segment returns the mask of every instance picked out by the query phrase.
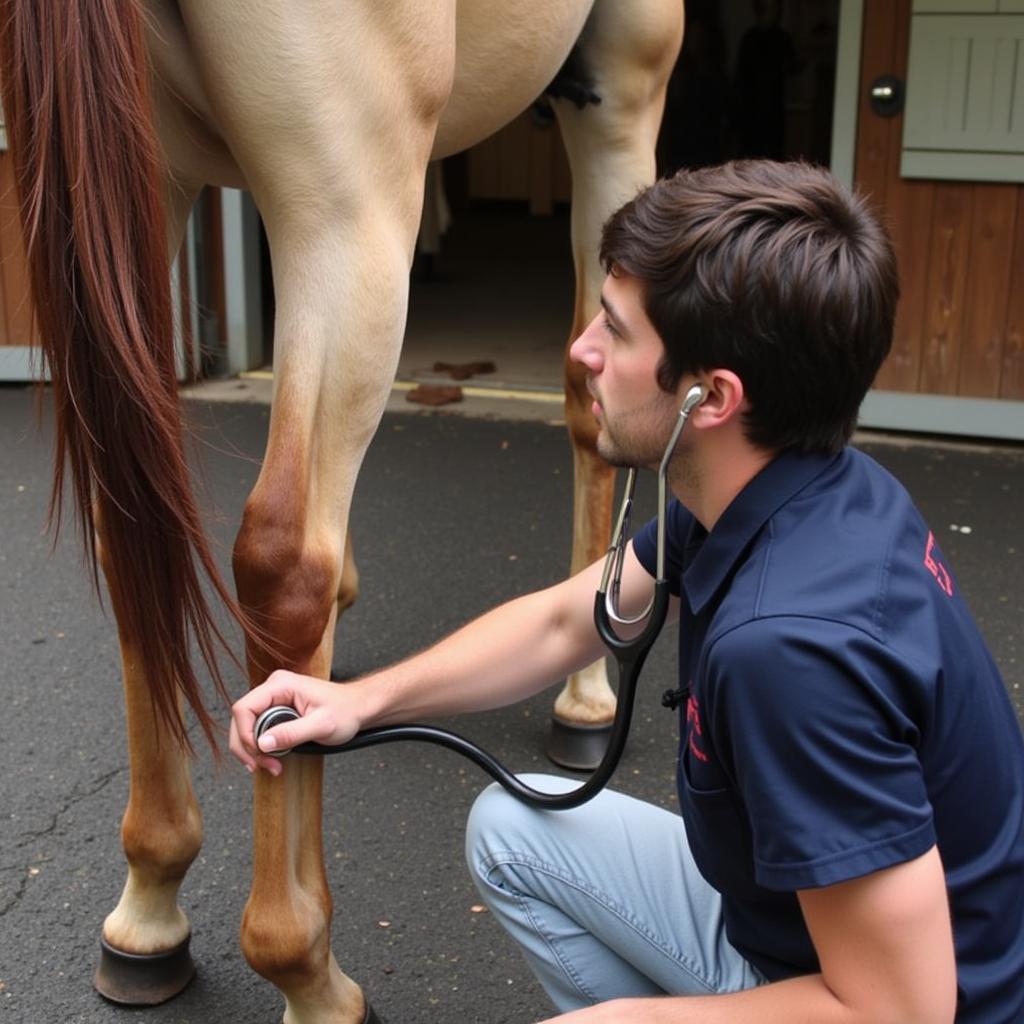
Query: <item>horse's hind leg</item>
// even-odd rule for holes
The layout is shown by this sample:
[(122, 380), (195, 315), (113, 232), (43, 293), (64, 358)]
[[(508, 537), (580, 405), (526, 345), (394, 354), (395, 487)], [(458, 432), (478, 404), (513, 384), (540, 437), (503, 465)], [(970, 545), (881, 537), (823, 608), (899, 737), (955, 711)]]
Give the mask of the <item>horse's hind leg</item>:
[(199, 809), (192, 790), (188, 757), (155, 714), (145, 682), (134, 663), (132, 639), (121, 632), (130, 774), (129, 801), (122, 822), (122, 844), (128, 864), (128, 876), (120, 901), (103, 923), (101, 962), (93, 979), (98, 992), (115, 1002), (133, 1005), (151, 1005), (170, 999), (189, 982), (195, 972), (188, 951), (190, 924), (176, 903), (179, 887), (202, 843), (202, 825)]
[[(573, 176), (572, 227), (576, 298), (570, 343), (598, 313), (600, 290), (604, 275), (597, 258), (601, 226), (615, 209), (655, 179), (655, 146), (663, 108), (665, 88), (682, 40), (683, 5), (677, 0), (638, 0), (625, 6), (613, 0), (597, 0), (579, 44), (584, 68), (591, 73), (601, 103), (580, 109), (565, 99), (554, 102)], [(603, 555), (608, 544), (614, 484), (613, 472), (596, 452), (597, 424), (593, 416), (583, 368), (567, 357), (565, 371), (566, 417), (574, 452), (575, 482), (572, 572), (576, 572)], [(614, 716), (615, 703), (602, 660), (570, 678), (555, 703), (555, 721), (549, 755), (569, 767), (594, 768), (604, 748), (602, 727)]]
[[(188, 950), (190, 924), (176, 902), (179, 887), (202, 842), (202, 822), (192, 788), (188, 756), (154, 713), (146, 679), (140, 672), (135, 654), (136, 639), (127, 633), (115, 602), (123, 667), (130, 778), (129, 800), (122, 822), (122, 844), (128, 864), (128, 876), (120, 901), (103, 923), (101, 960), (93, 981), (98, 991), (112, 1001), (134, 1005), (159, 1003), (176, 995), (191, 979), (195, 972)], [(177, 250), (196, 191), (175, 186), (168, 190), (168, 237), (172, 252)], [(97, 520), (98, 559), (108, 579), (112, 570), (103, 553), (103, 521)], [(119, 588), (110, 586), (112, 601)]]

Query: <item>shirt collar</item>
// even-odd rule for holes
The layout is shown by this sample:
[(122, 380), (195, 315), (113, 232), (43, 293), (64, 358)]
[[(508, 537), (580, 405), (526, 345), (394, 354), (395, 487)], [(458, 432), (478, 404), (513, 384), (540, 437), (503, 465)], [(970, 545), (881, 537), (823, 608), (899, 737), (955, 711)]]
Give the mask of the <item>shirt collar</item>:
[(699, 549), (683, 575), (683, 585), (692, 613), (697, 615), (717, 592), (751, 541), (770, 518), (808, 484), (840, 459), (842, 455), (799, 454), (794, 452), (783, 452), (753, 477), (728, 506), (709, 534), (695, 520), (686, 547), (699, 545)]

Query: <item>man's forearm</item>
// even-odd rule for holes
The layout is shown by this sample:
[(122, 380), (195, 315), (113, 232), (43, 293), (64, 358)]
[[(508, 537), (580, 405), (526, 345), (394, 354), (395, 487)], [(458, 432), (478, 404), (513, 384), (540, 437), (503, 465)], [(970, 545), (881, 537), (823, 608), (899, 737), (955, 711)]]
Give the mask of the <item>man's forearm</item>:
[(859, 1009), (842, 1003), (817, 974), (799, 977), (735, 993), (705, 996), (673, 996), (615, 1000), (550, 1019), (546, 1024), (752, 1024), (910, 1024), (952, 1024), (949, 1019), (907, 1016), (902, 1009), (892, 1007), (891, 1013), (873, 1003), (871, 1009)]
[(411, 721), (428, 716), (486, 710), (523, 700), (599, 657), (604, 650), (593, 628), (583, 628), (579, 617), (560, 613), (561, 604), (551, 590), (533, 593), (504, 604), (478, 618), (430, 648), (398, 664), (369, 675), (348, 685), (361, 688), (365, 717), (362, 727)]
[[(426, 717), (488, 709), (520, 701), (599, 658), (605, 652), (593, 620), (595, 591), (601, 579), (602, 565), (597, 562), (566, 581), (509, 602), (484, 615), (432, 647), (400, 663), (340, 686), (303, 674), (280, 669), (232, 705), (231, 750), (250, 771), (260, 767), (276, 775), (282, 768), (271, 752), (309, 742), (344, 744), (360, 731), (378, 725), (413, 722)], [(628, 615), (649, 598), (651, 579), (630, 550), (623, 575), (623, 607)], [(301, 717), (261, 733), (258, 746), (254, 729), (259, 715), (274, 704), (291, 704)]]

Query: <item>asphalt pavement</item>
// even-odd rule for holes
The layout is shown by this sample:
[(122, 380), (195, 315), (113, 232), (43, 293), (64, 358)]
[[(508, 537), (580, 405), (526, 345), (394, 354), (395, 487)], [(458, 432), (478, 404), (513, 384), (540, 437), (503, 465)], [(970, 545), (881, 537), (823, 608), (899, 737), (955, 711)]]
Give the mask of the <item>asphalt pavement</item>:
[[(35, 426), (30, 389), (0, 388), (0, 669), (4, 713), (0, 717), (0, 1020), (21, 1024), (173, 1024), (277, 1022), (283, 1005), (276, 991), (246, 967), (236, 937), (250, 878), (250, 782), (232, 758), (217, 766), (205, 750), (196, 763), (195, 782), (205, 818), (206, 842), (183, 887), (181, 901), (192, 922), (198, 977), (177, 1000), (143, 1012), (108, 1005), (90, 989), (101, 923), (117, 899), (125, 876), (118, 832), (128, 786), (118, 652), (112, 622), (92, 592), (71, 524), (53, 549), (45, 528), (50, 472), (49, 429)], [(571, 462), (563, 428), (545, 422), (388, 412), (366, 459), (356, 495), (353, 528), (363, 595), (339, 627), (335, 670), (353, 675), (413, 651), (498, 601), (561, 577), (568, 560)], [(530, 1024), (551, 1011), (511, 944), (480, 906), (463, 864), (462, 831), (467, 809), (485, 781), (477, 769), (448, 751), (400, 743), (334, 758), (325, 766), (325, 857), (335, 902), (332, 944), (341, 966), (360, 983), (388, 1024)], [(860, 444), (902, 478), (928, 518), (994, 652), (1019, 715), (1024, 719), (1023, 583), (1024, 448), (867, 438)], [(243, 401), (230, 404), (190, 402), (210, 529), (225, 569), (243, 500), (256, 475), (268, 423), (267, 406)], [(614, 785), (664, 806), (674, 806), (674, 721), (658, 700), (672, 676), (675, 632), (669, 630), (649, 659), (628, 749)], [(546, 695), (520, 706), (458, 722), (457, 727), (518, 770), (547, 770), (541, 743), (552, 699)]]

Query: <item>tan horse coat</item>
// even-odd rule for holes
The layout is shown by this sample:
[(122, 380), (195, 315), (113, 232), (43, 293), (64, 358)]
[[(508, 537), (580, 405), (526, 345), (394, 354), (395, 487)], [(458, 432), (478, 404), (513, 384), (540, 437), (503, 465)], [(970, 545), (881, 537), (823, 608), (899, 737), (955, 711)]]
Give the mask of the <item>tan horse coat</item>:
[[(248, 668), (254, 684), (275, 664), (327, 677), (337, 611), (353, 599), (357, 580), (345, 535), (356, 476), (389, 394), (404, 330), (409, 276), (428, 162), (472, 145), (511, 120), (543, 92), (577, 41), (601, 103), (580, 108), (562, 99), (554, 102), (573, 173), (573, 247), (577, 279), (573, 338), (595, 314), (602, 275), (595, 256), (599, 229), (607, 214), (654, 177), (654, 149), (667, 79), (681, 44), (681, 0), (298, 0), (146, 0), (144, 26), (149, 76), (124, 10), (112, 0), (76, 0), (45, 24), (34, 0), (15, 0), (2, 40), (4, 97), (19, 174), (41, 332), (55, 380), (59, 428), (87, 535), (95, 530), (117, 617), (124, 659), (132, 782), (122, 835), (130, 870), (122, 899), (104, 923), (103, 937), (112, 948), (139, 955), (162, 954), (187, 942), (190, 924), (177, 906), (177, 891), (202, 839), (178, 714), (182, 694), (209, 724), (183, 653), (189, 634), (216, 643), (194, 565), (213, 571), (188, 496), (187, 471), (173, 451), (176, 407), (167, 313), (153, 283), (167, 270), (143, 235), (159, 218), (125, 203), (136, 179), (154, 181), (167, 216), (163, 258), (177, 252), (192, 203), (205, 183), (250, 189), (269, 233), (276, 300), (274, 401), (265, 461), (246, 508), (233, 555), (240, 618), (249, 630)], [(363, 994), (339, 969), (329, 946), (331, 905), (320, 845), (320, 760), (295, 757), (280, 779), (256, 779), (253, 886), (241, 931), (248, 962), (284, 992), (290, 1024), (347, 1024), (364, 1019)], [(567, 367), (566, 408), (576, 467), (574, 571), (603, 554), (611, 505), (612, 476), (596, 455), (590, 403), (579, 374)], [(563, 691), (555, 710), (571, 722), (608, 720), (614, 700), (599, 665)], [(147, 78), (156, 127), (154, 154), (143, 125)], [(36, 135), (39, 124), (67, 135), (51, 150)], [(113, 419), (129, 433), (119, 465)], [(106, 69), (117, 60), (125, 67), (121, 88)], [(84, 343), (113, 353), (108, 369)], [(39, 67), (54, 87), (39, 86)]]

